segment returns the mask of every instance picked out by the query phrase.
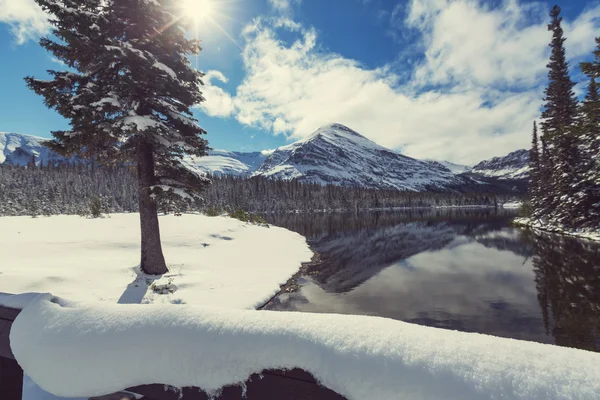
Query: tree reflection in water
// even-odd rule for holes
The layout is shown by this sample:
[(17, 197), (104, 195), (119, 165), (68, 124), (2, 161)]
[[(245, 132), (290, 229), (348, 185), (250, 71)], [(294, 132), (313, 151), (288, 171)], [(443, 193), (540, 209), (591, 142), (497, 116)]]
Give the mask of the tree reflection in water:
[(539, 303), (541, 308), (546, 332), (553, 336), (557, 345), (596, 351), (600, 351), (600, 246), (596, 243), (555, 235), (538, 234), (527, 231), (523, 234), (532, 244), (534, 253), (533, 264)]
[(490, 209), (422, 210), (384, 212), (266, 215), (269, 222), (295, 231), (306, 236), (314, 251), (319, 253), (321, 261), (300, 278), (299, 292), (283, 294), (266, 308), (276, 310), (375, 315), (428, 325), (600, 351), (600, 244), (557, 236), (541, 235), (511, 227), (510, 222), (515, 212)]

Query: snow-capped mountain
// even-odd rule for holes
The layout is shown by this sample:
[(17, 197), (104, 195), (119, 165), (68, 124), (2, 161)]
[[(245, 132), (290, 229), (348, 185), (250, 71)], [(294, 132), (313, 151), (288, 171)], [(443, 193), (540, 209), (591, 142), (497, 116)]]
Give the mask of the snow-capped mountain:
[(412, 190), (441, 189), (455, 185), (459, 181), (449, 169), (438, 163), (433, 163), (417, 160), (400, 154), (375, 143), (347, 127), (339, 124), (332, 124), (321, 128), (308, 137), (290, 145), (277, 148), (253, 175), (286, 180), (295, 179), (305, 182), (386, 189)]
[(454, 174), (460, 174), (471, 171), (472, 167), (467, 166), (465, 165), (457, 164), (447, 161), (440, 161), (428, 159), (427, 158), (427, 162), (440, 164), (448, 169)]
[(35, 161), (38, 166), (41, 164), (46, 165), (52, 162), (65, 162), (65, 158), (53, 152), (44, 146), (43, 143), (46, 139), (38, 137), (14, 133), (6, 133), (0, 132), (0, 163), (8, 164), (12, 165), (25, 166), (32, 161), (35, 155)]
[(528, 150), (522, 149), (513, 152), (503, 157), (496, 157), (489, 160), (485, 160), (474, 166), (471, 172), (488, 177), (492, 177), (500, 179), (527, 179), (529, 172), (529, 154)]
[(208, 156), (202, 157), (192, 157), (189, 162), (196, 168), (206, 173), (217, 175), (249, 176), (255, 172), (272, 152), (267, 150), (259, 152), (235, 152), (223, 150), (211, 150)]
[[(515, 185), (511, 182), (527, 177), (528, 154), (526, 150), (521, 150), (506, 156), (482, 162), (471, 170), (467, 167), (447, 162), (416, 160), (379, 145), (347, 127), (335, 123), (321, 128), (310, 136), (292, 144), (277, 149), (246, 153), (222, 150), (212, 150), (207, 157), (190, 157), (186, 162), (192, 168), (215, 175), (232, 175), (244, 177), (257, 176), (278, 179), (297, 179), (304, 182), (364, 187), (369, 188), (420, 191), (426, 190), (468, 192), (491, 192), (504, 193)], [(60, 162), (70, 162), (74, 160), (62, 157), (43, 146), (44, 138), (14, 133), (0, 133), (0, 164), (27, 165), (35, 155), (36, 165)]]

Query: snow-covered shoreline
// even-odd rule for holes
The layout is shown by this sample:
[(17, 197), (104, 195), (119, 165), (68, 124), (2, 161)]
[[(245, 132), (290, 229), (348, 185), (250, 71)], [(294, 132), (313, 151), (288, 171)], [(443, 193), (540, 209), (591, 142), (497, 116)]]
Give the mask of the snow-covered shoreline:
[(594, 241), (600, 242), (600, 231), (590, 230), (568, 230), (561, 227), (549, 224), (545, 224), (540, 221), (529, 218), (520, 217), (513, 220), (513, 224), (516, 226), (528, 228), (538, 231), (543, 232), (568, 236)]
[[(311, 261), (313, 254), (303, 236), (282, 228), (252, 225), (230, 218), (186, 214), (181, 217), (160, 216), (161, 232), (164, 252), (170, 272), (161, 277), (144, 276), (138, 269), (140, 251), (139, 214), (113, 214), (101, 219), (87, 219), (76, 216), (30, 217), (0, 217), (0, 252), (2, 259), (0, 266), (0, 293), (51, 292), (58, 296), (76, 301), (123, 303), (155, 303), (194, 304), (243, 309), (253, 309), (265, 303), (301, 268), (302, 263)], [(174, 293), (158, 294), (151, 288), (170, 283), (178, 288)]]
[(554, 399), (592, 399), (600, 396), (600, 354), (581, 350), (421, 326), (380, 317), (294, 313), (210, 308), (197, 306), (88, 304), (53, 303), (50, 293), (25, 298), (28, 304), (16, 320), (11, 331), (11, 347), (20, 365), (42, 388), (56, 395), (70, 397), (102, 395), (136, 385), (158, 382), (176, 387), (195, 386), (215, 394), (224, 386), (242, 384), (251, 375), (267, 369), (288, 369), (298, 367), (311, 373), (324, 385), (351, 400), (404, 398), (413, 400)]

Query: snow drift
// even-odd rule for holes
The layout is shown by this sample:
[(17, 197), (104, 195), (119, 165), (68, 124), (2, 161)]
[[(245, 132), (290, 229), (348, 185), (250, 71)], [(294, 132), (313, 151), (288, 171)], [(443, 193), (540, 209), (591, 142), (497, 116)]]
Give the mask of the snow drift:
[(375, 317), (330, 315), (213, 309), (192, 306), (142, 305), (77, 305), (62, 302), (63, 306), (51, 302), (51, 295), (43, 294), (31, 300), (14, 323), (10, 337), (12, 350), (26, 374), (44, 389), (56, 395), (69, 397), (101, 395), (140, 384), (163, 383), (177, 387), (197, 386), (213, 394), (224, 386), (243, 383), (251, 374), (268, 369), (301, 368), (311, 373), (323, 384), (352, 400), (375, 399), (439, 400), (506, 399), (590, 399), (600, 398), (600, 355), (580, 350), (431, 328)]

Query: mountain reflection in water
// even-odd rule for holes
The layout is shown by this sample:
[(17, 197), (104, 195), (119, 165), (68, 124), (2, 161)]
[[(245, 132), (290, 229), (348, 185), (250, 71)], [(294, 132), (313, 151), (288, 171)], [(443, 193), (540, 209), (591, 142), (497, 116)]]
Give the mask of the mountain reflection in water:
[(299, 279), (300, 287), (297, 292), (281, 294), (265, 308), (275, 310), (371, 315), (386, 317), (424, 325), (493, 335), (600, 351), (600, 244), (552, 235), (542, 235), (511, 227), (510, 222), (515, 215), (513, 211), (486, 209), (452, 209), (448, 210), (413, 210), (398, 212), (382, 212), (266, 215), (269, 222), (297, 232), (307, 237), (312, 248), (320, 257), (320, 262), (309, 268), (304, 276)]

